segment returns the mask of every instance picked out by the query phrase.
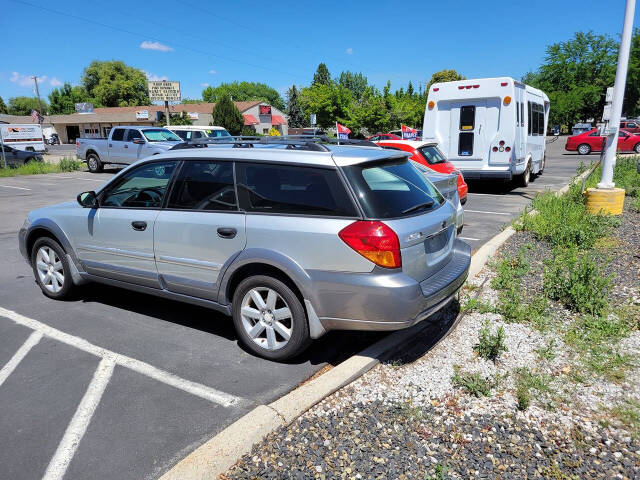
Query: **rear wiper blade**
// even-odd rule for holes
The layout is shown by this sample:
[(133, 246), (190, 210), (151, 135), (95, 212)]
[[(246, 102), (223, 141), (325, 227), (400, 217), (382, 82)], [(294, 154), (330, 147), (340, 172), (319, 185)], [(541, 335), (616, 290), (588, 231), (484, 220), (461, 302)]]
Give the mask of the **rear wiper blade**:
[(403, 211), (402, 210), (402, 214), (406, 214), (409, 213), (425, 208), (429, 208), (433, 206), (435, 201), (431, 200), (420, 204), (418, 204)]

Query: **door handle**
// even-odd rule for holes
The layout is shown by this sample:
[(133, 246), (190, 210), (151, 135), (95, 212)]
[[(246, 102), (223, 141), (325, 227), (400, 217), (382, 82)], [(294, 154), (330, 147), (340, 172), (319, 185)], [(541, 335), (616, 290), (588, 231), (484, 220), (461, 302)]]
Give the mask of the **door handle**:
[(126, 144), (125, 143), (124, 148), (128, 148), (128, 145)]
[(228, 239), (232, 239), (236, 236), (237, 232), (238, 231), (234, 228), (228, 227), (221, 227), (217, 229), (217, 233), (219, 237)]
[(113, 147), (113, 144), (109, 144), (109, 147)]
[(132, 221), (131, 224), (133, 229), (139, 231), (143, 231), (145, 230), (147, 226), (147, 222), (143, 221)]

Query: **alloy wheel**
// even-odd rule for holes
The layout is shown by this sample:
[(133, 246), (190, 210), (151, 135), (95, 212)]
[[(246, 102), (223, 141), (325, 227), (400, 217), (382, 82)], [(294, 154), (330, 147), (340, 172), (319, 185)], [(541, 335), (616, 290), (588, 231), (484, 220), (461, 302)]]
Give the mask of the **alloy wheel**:
[(45, 289), (52, 293), (57, 293), (63, 288), (65, 279), (63, 265), (61, 260), (53, 249), (47, 245), (43, 245), (38, 250), (36, 257), (36, 267), (39, 279)]
[(89, 170), (97, 170), (97, 162), (95, 158), (96, 157), (91, 156), (88, 161), (88, 166)]
[(257, 287), (248, 291), (243, 298), (241, 305), (241, 314), (242, 324), (249, 338), (260, 347), (269, 350), (276, 350), (284, 347), (290, 340), (293, 329), (293, 315), (288, 305), (281, 295), (273, 289), (266, 287)]

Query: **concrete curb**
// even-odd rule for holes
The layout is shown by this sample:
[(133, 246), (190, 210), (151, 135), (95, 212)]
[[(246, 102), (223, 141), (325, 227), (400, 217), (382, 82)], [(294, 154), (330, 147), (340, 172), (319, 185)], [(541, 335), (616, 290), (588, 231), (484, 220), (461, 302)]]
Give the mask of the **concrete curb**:
[[(358, 354), (351, 357), (330, 370), (268, 405), (260, 405), (199, 447), (162, 476), (159, 480), (212, 480), (220, 477), (257, 443), (279, 427), (287, 425), (322, 400), (361, 376), (393, 352), (398, 351), (419, 337), (419, 332), (428, 327), (428, 322), (422, 322), (422, 328), (413, 328), (397, 331), (380, 340)], [(475, 277), (484, 267), (488, 261), (496, 252), (516, 231), (510, 226), (493, 237), (473, 254), (469, 272), (469, 278)], [(580, 181), (590, 173), (593, 167), (578, 176), (558, 191), (557, 196), (566, 193), (574, 182)], [(535, 214), (535, 210), (528, 213)]]

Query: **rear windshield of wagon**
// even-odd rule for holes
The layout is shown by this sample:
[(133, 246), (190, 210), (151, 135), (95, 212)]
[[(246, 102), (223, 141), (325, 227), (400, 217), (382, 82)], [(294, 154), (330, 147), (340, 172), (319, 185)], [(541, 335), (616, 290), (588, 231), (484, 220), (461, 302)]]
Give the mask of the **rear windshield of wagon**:
[(444, 202), (444, 198), (424, 175), (406, 159), (392, 159), (371, 163), (366, 163), (343, 167), (345, 173), (367, 218), (385, 219), (405, 217), (414, 215), (435, 209)]

